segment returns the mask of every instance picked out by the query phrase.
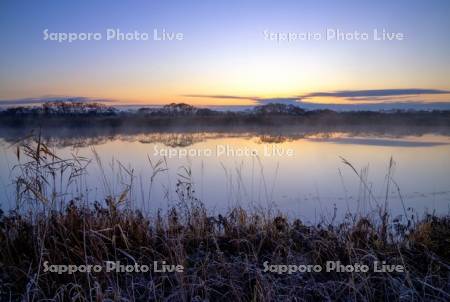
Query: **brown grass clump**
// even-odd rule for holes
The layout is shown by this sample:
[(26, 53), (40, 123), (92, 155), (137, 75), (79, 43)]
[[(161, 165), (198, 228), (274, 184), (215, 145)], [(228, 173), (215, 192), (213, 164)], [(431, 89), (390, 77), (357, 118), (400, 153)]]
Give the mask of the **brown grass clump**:
[(423, 221), (418, 224), (409, 237), (412, 243), (418, 248), (422, 248), (439, 255), (446, 259), (450, 259), (450, 217), (446, 217), (440, 218), (433, 216), (427, 216)]
[[(13, 213), (0, 217), (0, 253), (1, 301), (50, 299), (55, 301), (119, 299), (136, 301), (161, 300), (179, 301), (202, 300), (270, 301), (277, 300), (404, 300), (447, 300), (449, 289), (449, 241), (450, 219), (432, 217), (417, 225), (410, 235), (381, 245), (370, 238), (376, 236), (365, 221), (336, 228), (306, 227), (298, 221), (290, 222), (281, 216), (262, 219), (260, 215), (247, 213), (241, 209), (235, 209), (225, 216), (211, 217), (200, 211), (194, 216), (181, 219), (183, 215), (174, 207), (165, 217), (160, 214), (150, 220), (137, 211), (113, 210), (97, 205), (94, 209), (80, 207), (71, 202), (64, 211), (54, 211), (33, 217)], [(151, 264), (155, 261), (165, 261), (169, 264), (182, 264), (185, 268), (184, 273), (78, 273), (70, 274), (44, 273), (42, 264), (45, 260), (52, 264), (102, 264), (105, 260), (120, 261), (125, 264)], [(332, 272), (281, 274), (264, 271), (264, 261), (274, 264), (324, 264), (330, 260), (340, 260), (342, 264), (361, 263), (371, 264), (374, 260), (405, 265), (407, 273), (340, 273)]]

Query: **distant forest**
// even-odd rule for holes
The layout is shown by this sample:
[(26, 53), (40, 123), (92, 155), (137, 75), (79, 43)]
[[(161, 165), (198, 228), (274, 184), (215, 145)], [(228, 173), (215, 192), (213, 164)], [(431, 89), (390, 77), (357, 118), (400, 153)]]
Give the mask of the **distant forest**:
[(397, 125), (405, 125), (443, 127), (450, 127), (450, 111), (420, 111), (408, 110), (372, 111), (347, 111), (317, 110), (306, 110), (294, 105), (286, 104), (271, 104), (256, 106), (252, 109), (240, 111), (218, 111), (206, 108), (199, 108), (183, 103), (174, 103), (155, 108), (142, 108), (126, 111), (98, 103), (58, 101), (45, 103), (40, 106), (30, 107), (11, 107), (0, 111), (0, 127), (85, 127), (89, 126), (102, 127), (135, 127), (194, 126), (226, 126), (259, 125), (264, 126), (317, 125), (321, 126), (346, 125)]

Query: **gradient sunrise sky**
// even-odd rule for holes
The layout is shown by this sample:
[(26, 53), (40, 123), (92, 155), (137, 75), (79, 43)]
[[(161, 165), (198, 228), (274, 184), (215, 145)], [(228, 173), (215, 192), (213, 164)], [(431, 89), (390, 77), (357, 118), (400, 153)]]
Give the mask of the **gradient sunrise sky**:
[[(0, 101), (56, 96), (73, 96), (116, 100), (121, 103), (138, 104), (164, 104), (170, 102), (185, 102), (196, 105), (220, 105), (251, 104), (260, 99), (306, 99), (313, 102), (385, 102), (390, 100), (444, 102), (450, 101), (450, 0), (354, 1), (84, 1), (18, 1), (2, 0), (0, 4)], [(278, 42), (265, 39), (264, 32), (325, 32), (327, 28), (371, 33), (376, 29), (403, 33), (407, 38), (402, 41), (310, 41)], [(153, 29), (184, 33), (184, 40), (178, 41), (106, 41), (105, 32), (109, 28), (116, 28), (124, 32), (149, 32), (152, 39)], [(50, 32), (99, 32), (104, 35), (101, 41), (45, 42), (43, 32), (46, 28)]]

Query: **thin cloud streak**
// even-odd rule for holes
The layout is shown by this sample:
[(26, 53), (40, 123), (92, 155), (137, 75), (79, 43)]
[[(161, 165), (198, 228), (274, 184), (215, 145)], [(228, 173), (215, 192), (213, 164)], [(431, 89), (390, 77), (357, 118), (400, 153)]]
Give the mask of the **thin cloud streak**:
[(184, 95), (180, 95), (183, 97), (196, 98), (206, 98), (225, 99), (231, 99), (250, 100), (256, 100), (260, 98), (256, 97), (246, 97), (242, 96), (224, 95), (212, 95), (194, 94), (188, 94)]
[(450, 91), (446, 90), (432, 89), (428, 89), (409, 88), (405, 89), (385, 89), (363, 90), (346, 90), (330, 92), (313, 92), (299, 97), (304, 99), (308, 98), (321, 97), (329, 97), (344, 98), (357, 101), (362, 100), (367, 100), (371, 98), (390, 97), (408, 96), (423, 95), (450, 94)]
[(241, 96), (227, 95), (211, 95), (193, 94), (189, 94), (187, 95), (182, 95), (182, 97), (197, 98), (221, 99), (240, 100), (254, 101), (256, 103), (263, 104), (276, 102), (277, 103), (298, 103), (300, 100), (300, 98), (295, 96), (296, 97), (280, 97), (272, 98), (250, 97)]
[(108, 99), (93, 98), (85, 97), (79, 97), (57, 96), (52, 96), (50, 97), (26, 98), (16, 99), (12, 99), (0, 100), (0, 106), (9, 106), (32, 105), (37, 105), (49, 102), (61, 101), (68, 102), (74, 102), (89, 103), (93, 102), (100, 103), (116, 103), (116, 100)]
[(248, 100), (263, 104), (276, 102), (285, 103), (297, 103), (303, 100), (319, 97), (324, 97), (344, 99), (348, 101), (360, 102), (383, 103), (390, 101), (403, 100), (406, 98), (422, 95), (441, 95), (450, 94), (450, 91), (446, 90), (434, 89), (407, 88), (405, 89), (384, 89), (362, 90), (347, 90), (327, 92), (314, 92), (303, 95), (300, 95), (288, 97), (283, 97), (265, 98), (253, 96), (245, 97), (247, 96), (225, 95), (214, 95), (190, 94), (182, 95), (183, 97), (198, 98), (226, 99), (235, 100)]

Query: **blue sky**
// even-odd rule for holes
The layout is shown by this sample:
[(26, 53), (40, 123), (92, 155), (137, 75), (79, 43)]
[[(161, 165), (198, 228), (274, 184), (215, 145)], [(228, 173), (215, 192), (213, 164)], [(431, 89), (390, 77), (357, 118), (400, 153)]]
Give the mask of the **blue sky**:
[[(194, 104), (248, 104), (254, 102), (254, 98), (267, 99), (289, 98), (323, 92), (395, 89), (450, 89), (450, 1), (208, 1), (8, 1), (0, 3), (0, 33), (3, 41), (0, 50), (0, 99), (7, 100), (53, 96), (74, 96), (116, 100), (123, 103), (159, 104), (174, 101), (182, 101)], [(124, 32), (136, 31), (153, 33), (154, 29), (184, 33), (183, 41), (76, 41), (70, 44), (43, 40), (43, 30), (47, 29), (51, 32), (104, 32), (108, 28), (117, 28)], [(325, 32), (326, 28), (339, 29), (346, 32), (372, 32), (374, 28), (403, 33), (407, 38), (403, 41), (317, 41), (277, 42), (264, 40), (263, 31), (280, 32)], [(412, 94), (401, 101), (448, 101), (448, 94)], [(349, 102), (353, 101), (329, 95), (311, 100), (318, 102)], [(229, 95), (233, 98), (211, 98), (216, 95)]]

